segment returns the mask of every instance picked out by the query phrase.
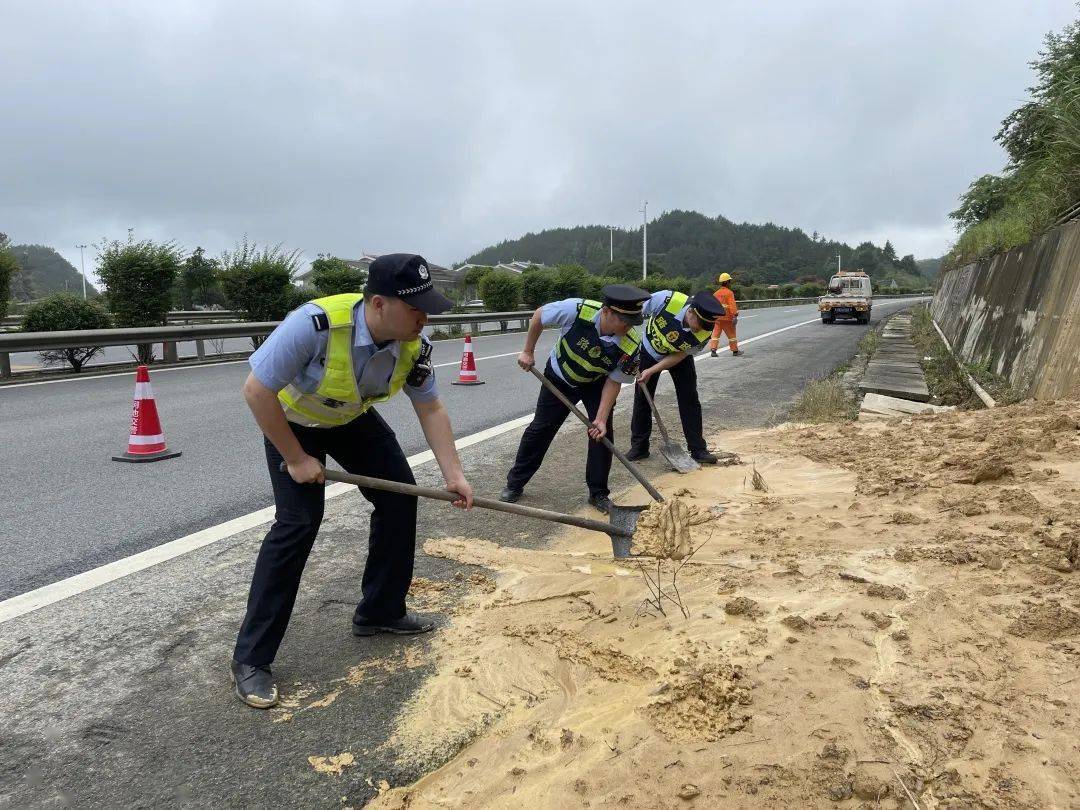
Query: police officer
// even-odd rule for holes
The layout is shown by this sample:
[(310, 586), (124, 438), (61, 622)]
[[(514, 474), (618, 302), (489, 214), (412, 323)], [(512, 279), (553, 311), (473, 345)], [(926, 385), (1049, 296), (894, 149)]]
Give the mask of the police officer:
[[(711, 337), (715, 321), (725, 314), (724, 306), (709, 292), (698, 292), (692, 298), (681, 292), (662, 290), (652, 295), (643, 308), (648, 319), (644, 329), (644, 339), (638, 383), (647, 387), (650, 394), (655, 394), (660, 372), (668, 370), (675, 387), (680, 417), (690, 456), (699, 463), (716, 464), (718, 458), (708, 451), (702, 432), (702, 412), (697, 389), (697, 379), (694, 355), (704, 347)], [(649, 457), (649, 440), (652, 427), (652, 413), (643, 393), (635, 387), (635, 393), (631, 429), (631, 445), (627, 457), (632, 460)]]
[[(447, 413), (440, 401), (430, 360), (431, 344), (421, 333), (429, 315), (444, 312), (452, 303), (434, 289), (426, 261), (419, 255), (388, 254), (372, 262), (364, 293), (347, 293), (316, 299), (291, 312), (250, 358), (251, 369), (242, 391), (262, 432), (276, 509), (275, 520), (260, 548), (230, 670), (237, 696), (251, 707), (268, 708), (276, 704), (279, 695), (270, 668), (287, 627), (305, 564), (324, 514), (324, 461), (328, 454), (349, 472), (414, 484), (412, 472), (392, 430), (372, 406), (403, 390), (411, 401), (449, 490), (461, 496), (453, 505), (470, 509), (473, 495), (462, 471)], [(406, 598), (413, 572), (417, 503), (414, 497), (361, 488), (362, 495), (373, 505), (367, 561), (362, 581), (362, 597), (352, 617), (352, 631), (359, 637), (377, 633), (412, 634), (433, 630), (433, 623), (406, 612)]]
[[(608, 484), (612, 453), (598, 440), (605, 436), (612, 440), (611, 413), (622, 384), (634, 379), (639, 359), (640, 335), (634, 327), (642, 322), (642, 303), (649, 297), (647, 292), (628, 285), (607, 285), (602, 290), (602, 301), (575, 298), (549, 303), (537, 309), (531, 319), (523, 351), (519, 354), (518, 364), (525, 371), (535, 365), (534, 349), (545, 326), (560, 326), (561, 335), (548, 360), (544, 374), (573, 403), (582, 402), (592, 422), (587, 434), (594, 440), (588, 447), (586, 475), (590, 504), (602, 512), (608, 512), (611, 505)], [(513, 503), (520, 498), (526, 485), (540, 466), (548, 448), (569, 413), (565, 405), (545, 387), (540, 390), (534, 417), (522, 436), (516, 459), (499, 499)]]

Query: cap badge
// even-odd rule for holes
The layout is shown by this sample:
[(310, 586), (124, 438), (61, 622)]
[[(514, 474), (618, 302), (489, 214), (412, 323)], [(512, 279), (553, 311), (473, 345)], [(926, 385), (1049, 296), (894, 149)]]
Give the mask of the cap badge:
[(428, 268), (425, 264), (420, 264), (418, 267), (418, 272), (421, 279), (425, 281), (429, 280), (430, 276)]

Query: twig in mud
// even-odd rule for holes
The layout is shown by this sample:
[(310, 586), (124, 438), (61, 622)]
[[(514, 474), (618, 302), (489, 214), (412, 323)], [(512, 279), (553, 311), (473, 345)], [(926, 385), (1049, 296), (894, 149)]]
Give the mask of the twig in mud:
[(890, 769), (900, 784), (909, 801), (910, 801), (916, 810), (921, 810), (920, 806), (900, 776), (895, 769), (890, 767)]
[(563, 598), (575, 598), (593, 593), (591, 590), (585, 589), (564, 593), (507, 603), (501, 607), (511, 607), (553, 600)]
[(535, 693), (516, 684), (512, 684), (514, 687), (540, 701), (540, 696)]
[(846, 572), (840, 572), (838, 575), (840, 579), (854, 582), (862, 584), (869, 584), (870, 580), (860, 576)]
[(1060, 683), (1059, 686), (1063, 686), (1073, 682), (1073, 681), (1077, 680), (1080, 676), (1075, 676), (1071, 678)]
[(753, 470), (751, 480), (752, 485), (755, 490), (762, 491), (766, 493), (769, 493), (769, 488), (762, 475), (756, 469), (756, 462), (752, 468)]
[(665, 769), (672, 767), (676, 765), (682, 765), (681, 761), (680, 759), (676, 759), (676, 760), (664, 766)]
[(492, 698), (481, 691), (477, 690), (475, 693), (498, 706), (502, 709), (506, 709), (506, 704)]
[(772, 738), (760, 738), (751, 740), (730, 743), (728, 747), (732, 747), (763, 742), (769, 741)]

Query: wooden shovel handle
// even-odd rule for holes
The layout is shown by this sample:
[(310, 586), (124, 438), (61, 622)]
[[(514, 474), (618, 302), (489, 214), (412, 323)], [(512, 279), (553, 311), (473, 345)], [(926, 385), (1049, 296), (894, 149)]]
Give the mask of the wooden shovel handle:
[[(496, 511), (570, 525), (611, 535), (631, 538), (632, 534), (600, 521), (538, 508), (509, 503), (480, 497), (473, 497), (473, 506)], [(326, 480), (350, 484), (362, 487), (418, 497), (449, 502), (460, 500), (461, 496), (450, 491), (372, 477), (324, 469)], [(280, 472), (287, 472), (287, 466), (284, 460), (279, 466)]]
[[(639, 468), (634, 464), (604, 435), (600, 440), (639, 482), (656, 501), (664, 501), (663, 496), (651, 484), (645, 477)], [(528, 370), (555, 396), (588, 427), (592, 426), (591, 420), (578, 408), (541, 372), (534, 365)]]

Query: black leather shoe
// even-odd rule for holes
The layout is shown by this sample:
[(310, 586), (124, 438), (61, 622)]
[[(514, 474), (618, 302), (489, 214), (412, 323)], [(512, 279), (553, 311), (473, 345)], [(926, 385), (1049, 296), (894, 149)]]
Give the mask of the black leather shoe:
[(352, 629), (353, 635), (360, 637), (369, 636), (381, 633), (388, 633), (400, 635), (411, 635), (424, 633), (432, 631), (435, 626), (434, 622), (428, 619), (420, 617), (415, 614), (408, 614), (398, 619), (380, 622), (376, 622), (356, 617), (353, 618)]
[(717, 350), (711, 350), (710, 352), (710, 356), (714, 358), (718, 357), (718, 353)]
[(632, 446), (626, 454), (626, 458), (632, 461), (648, 458), (650, 454), (649, 449), (633, 446)]
[(513, 489), (509, 487), (505, 487), (500, 493), (497, 500), (508, 503), (515, 503), (523, 496), (523, 490), (517, 489)]
[(269, 666), (254, 666), (240, 663), (234, 660), (231, 663), (231, 679), (235, 686), (235, 693), (239, 699), (252, 708), (266, 709), (278, 704), (279, 694)]
[(693, 460), (701, 464), (716, 464), (719, 458), (707, 450), (696, 450), (690, 452), (690, 455)]
[(741, 356), (745, 353), (741, 350), (735, 350), (731, 352), (732, 356)]
[(603, 495), (590, 495), (588, 500), (589, 504), (604, 514), (608, 514), (613, 504), (609, 496), (605, 494)]

